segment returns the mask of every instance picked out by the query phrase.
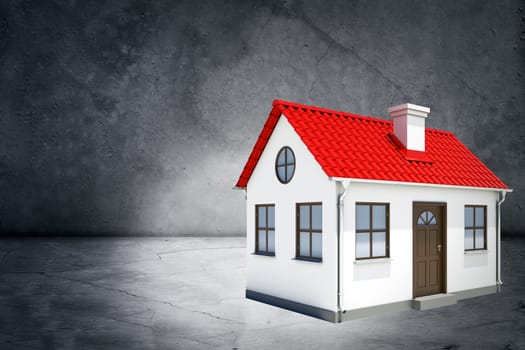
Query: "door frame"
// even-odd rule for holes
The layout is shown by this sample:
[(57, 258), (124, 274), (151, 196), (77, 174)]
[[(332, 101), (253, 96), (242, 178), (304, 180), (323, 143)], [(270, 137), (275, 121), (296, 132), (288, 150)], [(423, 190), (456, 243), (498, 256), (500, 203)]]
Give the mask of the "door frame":
[(428, 205), (429, 206), (435, 206), (439, 207), (441, 220), (440, 231), (440, 235), (443, 248), (441, 259), (441, 291), (438, 293), (446, 293), (447, 289), (447, 254), (448, 250), (447, 239), (447, 203), (445, 202), (413, 201), (412, 220), (412, 239), (413, 243), (412, 252), (412, 297), (416, 298), (415, 294), (416, 286), (415, 268), (416, 240), (416, 224), (417, 220), (416, 213), (416, 207)]

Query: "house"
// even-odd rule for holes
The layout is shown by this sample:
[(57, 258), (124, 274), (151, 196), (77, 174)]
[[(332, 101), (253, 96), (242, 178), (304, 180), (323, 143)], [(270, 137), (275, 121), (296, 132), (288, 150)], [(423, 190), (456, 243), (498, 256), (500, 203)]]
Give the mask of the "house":
[(413, 104), (405, 104), (389, 108), (391, 121), (276, 100), (235, 188), (245, 190), (247, 214), (247, 278), (246, 297), (334, 322), (390, 311), (414, 308), (423, 309), (456, 303), (459, 299), (495, 293), (501, 284), (500, 228), (501, 214), (500, 207), (510, 189), (450, 132), (426, 128), (425, 122), (431, 109)]

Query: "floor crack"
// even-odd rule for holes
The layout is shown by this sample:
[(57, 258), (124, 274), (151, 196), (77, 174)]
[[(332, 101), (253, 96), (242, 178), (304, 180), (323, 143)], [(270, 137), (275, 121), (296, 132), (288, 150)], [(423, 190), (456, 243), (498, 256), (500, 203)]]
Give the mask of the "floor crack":
[(2, 257), (2, 262), (3, 262), (7, 259), (10, 254), (17, 250), (19, 250), (19, 248), (13, 248), (15, 249), (11, 249), (5, 252)]
[(142, 327), (147, 328), (152, 330), (156, 329), (152, 326), (141, 323), (134, 322), (128, 321), (121, 319), (113, 317), (108, 316), (106, 315), (102, 315), (101, 317), (118, 322), (134, 326)]
[(225, 321), (238, 324), (243, 324), (245, 323), (234, 320), (218, 316), (208, 312), (196, 310), (185, 308), (173, 303), (167, 301), (155, 299), (132, 293), (122, 289), (103, 286), (95, 283), (89, 282), (83, 280), (61, 276), (56, 275), (44, 272), (40, 272), (45, 276), (62, 280), (84, 284), (90, 286), (94, 288), (99, 288), (104, 290), (117, 292), (134, 298), (141, 299), (146, 301), (158, 303), (166, 305), (184, 311), (194, 313), (198, 313), (218, 320)]
[(268, 18), (262, 25), (258, 35), (258, 40), (260, 41), (262, 35), (267, 26), (268, 25), (272, 18), (272, 16), (268, 16)]
[(245, 246), (230, 246), (226, 247), (218, 247), (200, 248), (196, 248), (180, 249), (171, 251), (163, 252), (159, 252), (155, 253), (159, 259), (160, 260), (162, 260), (162, 256), (165, 255), (173, 254), (181, 252), (194, 251), (211, 250), (232, 249), (244, 249), (247, 247)]
[(216, 345), (205, 342), (191, 337), (183, 336), (174, 336), (174, 338), (184, 339), (196, 342), (202, 344), (210, 346), (215, 347)]
[(514, 322), (511, 320), (497, 320), (495, 321), (483, 322), (475, 324), (468, 326), (457, 328), (460, 329), (465, 330), (470, 329), (474, 329), (482, 327), (492, 326), (496, 324), (501, 324), (505, 323)]
[[(23, 348), (28, 349), (38, 349), (37, 347), (30, 345), (22, 343), (20, 342), (22, 341), (18, 341), (6, 339), (5, 338), (4, 343), (10, 344), (9, 345)], [(7, 333), (1, 330), (0, 329), (0, 334), (4, 335), (11, 338), (15, 336), (14, 335), (10, 333)]]

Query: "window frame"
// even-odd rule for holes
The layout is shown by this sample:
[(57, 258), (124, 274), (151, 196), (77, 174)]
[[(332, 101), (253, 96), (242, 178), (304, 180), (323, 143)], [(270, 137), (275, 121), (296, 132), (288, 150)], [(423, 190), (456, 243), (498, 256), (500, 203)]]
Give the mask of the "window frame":
[[(465, 241), (466, 230), (473, 230), (473, 249), (466, 249), (464, 246), (464, 251), (480, 251), (487, 250), (487, 205), (475, 205), (466, 204), (464, 207), (464, 243)], [(483, 226), (476, 226), (476, 208), (484, 208), (483, 219)], [(483, 229), (483, 248), (476, 248), (476, 230), (480, 230), (478, 229)], [(473, 226), (466, 226), (466, 218), (465, 211), (468, 207), (473, 209)]]
[[(296, 167), (296, 158), (295, 154), (291, 148), (291, 147), (287, 146), (283, 146), (278, 152), (276, 157), (275, 160), (275, 174), (278, 180), (281, 184), (288, 184), (292, 179), (295, 173)], [(284, 164), (279, 165), (278, 163), (279, 157), (282, 152), (285, 152), (285, 160)], [(285, 176), (284, 182), (282, 179), (281, 181), (281, 179), (278, 172), (279, 168), (284, 168)], [(290, 151), (293, 157), (293, 161), (292, 163), (288, 163), (288, 158), (286, 150)], [(291, 174), (289, 178), (288, 177), (288, 166), (293, 166), (293, 169)]]
[[(390, 258), (390, 209), (390, 203), (376, 202), (356, 202), (355, 207), (355, 242), (357, 242), (357, 234), (369, 233), (369, 257), (357, 257), (357, 244), (355, 244), (355, 259), (360, 260), (381, 259)], [(385, 255), (381, 256), (373, 256), (373, 232), (385, 232)], [(373, 229), (373, 206), (385, 206), (385, 229)], [(368, 206), (370, 211), (369, 214), (369, 229), (357, 229), (357, 210), (358, 206)]]
[[(275, 204), (256, 204), (255, 207), (255, 254), (260, 255), (275, 256), (275, 252), (276, 248), (275, 243)], [(259, 250), (259, 231), (264, 229), (266, 237), (266, 250)], [(268, 234), (269, 230), (274, 232), (274, 251), (269, 253), (268, 248)], [(259, 227), (259, 208), (265, 208), (265, 215), (266, 221), (264, 227)], [(274, 208), (274, 220), (273, 227), (268, 226), (268, 210), (269, 206)]]
[[(301, 260), (316, 262), (322, 262), (323, 256), (322, 252), (323, 230), (323, 207), (322, 202), (302, 202), (300, 203), (296, 203), (296, 259)], [(312, 233), (321, 233), (321, 257), (312, 257)], [(304, 256), (300, 254), (300, 236), (301, 232), (305, 232), (309, 233), (309, 248), (310, 256)], [(321, 206), (321, 228), (320, 230), (312, 228), (312, 207), (317, 205)], [(309, 229), (302, 229), (300, 226), (300, 212), (301, 206), (309, 206)]]

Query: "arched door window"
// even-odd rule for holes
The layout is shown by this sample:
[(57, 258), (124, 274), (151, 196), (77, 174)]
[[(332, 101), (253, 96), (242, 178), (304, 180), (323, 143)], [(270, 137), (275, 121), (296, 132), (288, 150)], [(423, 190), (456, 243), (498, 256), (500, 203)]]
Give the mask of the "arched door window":
[(436, 217), (434, 215), (431, 211), (423, 211), (418, 218), (417, 223), (417, 225), (436, 225), (437, 223)]

